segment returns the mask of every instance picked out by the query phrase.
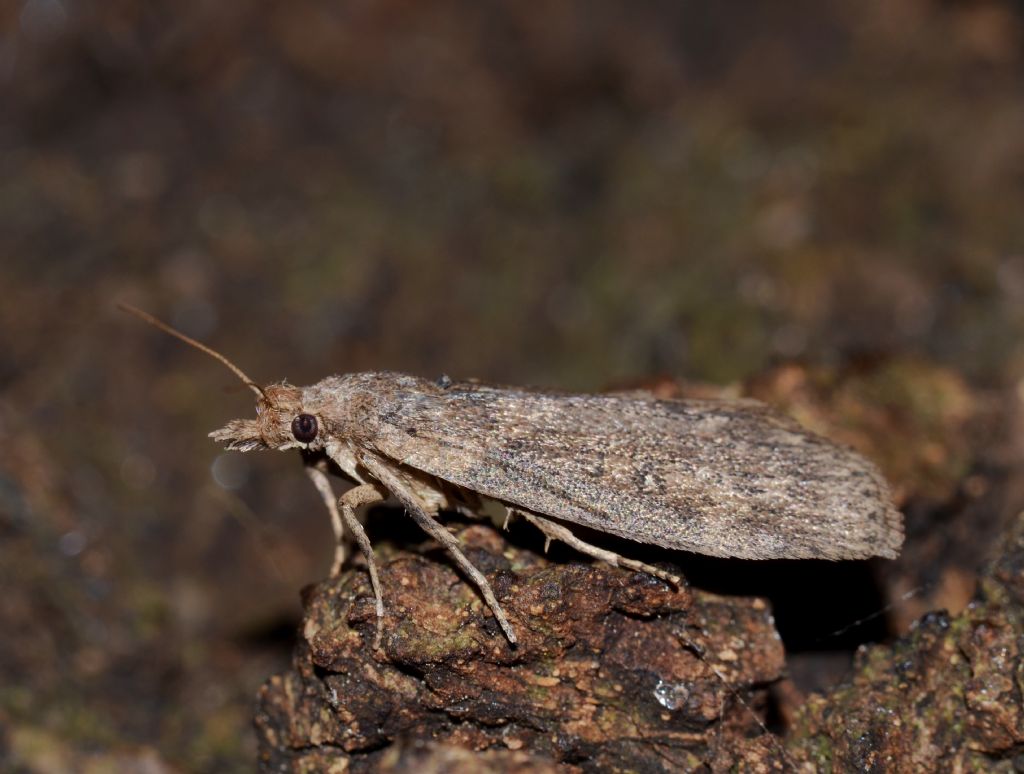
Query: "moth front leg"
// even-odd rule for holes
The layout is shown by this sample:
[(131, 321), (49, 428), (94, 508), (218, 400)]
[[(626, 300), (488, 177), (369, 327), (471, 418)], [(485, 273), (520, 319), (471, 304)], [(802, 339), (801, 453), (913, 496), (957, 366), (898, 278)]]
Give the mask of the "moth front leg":
[(391, 463), (377, 456), (365, 455), (361, 461), (363, 465), (405, 507), (420, 527), (444, 547), (462, 570), (477, 587), (509, 641), (513, 645), (517, 643), (517, 637), (505, 613), (486, 578), (468, 559), (462, 552), (459, 542), (445, 527), (436, 520), (420, 498), (395, 471)]
[(381, 646), (384, 610), (382, 591), (374, 558), (372, 546), (367, 535), (355, 515), (355, 511), (358, 507), (386, 500), (386, 495), (376, 484), (368, 483), (354, 487), (343, 494), (338, 502), (341, 518), (346, 526), (352, 533), (366, 560), (372, 588), (375, 596), (375, 607), (377, 623), (373, 649), (377, 649)]
[(305, 470), (320, 494), (331, 516), (331, 523), (335, 538), (335, 551), (330, 576), (335, 577), (340, 574), (346, 558), (346, 548), (343, 524), (338, 508), (338, 502), (326, 471), (327, 464), (323, 459), (316, 462), (306, 462)]

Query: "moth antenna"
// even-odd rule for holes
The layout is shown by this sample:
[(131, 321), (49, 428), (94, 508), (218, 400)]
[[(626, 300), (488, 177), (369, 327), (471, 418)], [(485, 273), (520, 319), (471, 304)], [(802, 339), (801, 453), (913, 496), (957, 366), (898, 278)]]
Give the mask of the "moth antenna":
[(228, 368), (259, 396), (268, 399), (263, 389), (251, 379), (238, 367), (225, 356), (206, 345), (184, 334), (139, 308), (120, 301), (117, 305), (121, 310), (133, 315), (162, 331), (209, 355), (222, 363)]
[(915, 587), (904, 593), (889, 603), (871, 613), (851, 622), (828, 634), (815, 639), (812, 644), (819, 644), (833, 638), (837, 638), (862, 625), (878, 618), (896, 608), (903, 603), (925, 592), (930, 591), (936, 587), (937, 583), (929, 582)]

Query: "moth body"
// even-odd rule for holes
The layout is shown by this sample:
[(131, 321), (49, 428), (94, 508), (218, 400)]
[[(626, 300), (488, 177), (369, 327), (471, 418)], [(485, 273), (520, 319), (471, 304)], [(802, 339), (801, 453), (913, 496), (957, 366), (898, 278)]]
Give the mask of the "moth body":
[[(257, 394), (256, 418), (234, 420), (210, 435), (229, 449), (248, 451), (258, 449), (301, 450), (310, 476), (331, 515), (337, 543), (333, 572), (340, 572), (345, 556), (344, 532), (350, 532), (365, 557), (376, 600), (378, 646), (385, 607), (370, 541), (355, 514), (357, 508), (394, 497), (427, 533), (445, 547), (456, 563), (478, 588), (510, 642), (516, 643), (515, 632), (485, 577), (464, 556), (457, 540), (435, 519), (440, 510), (479, 511), (484, 498), (497, 501), (538, 527), (549, 540), (558, 539), (592, 557), (679, 583), (678, 577), (579, 540), (566, 525), (575, 524), (644, 543), (718, 556), (752, 559), (795, 558), (852, 559), (897, 556), (903, 539), (902, 518), (878, 469), (861, 455), (814, 434), (756, 401), (658, 400), (632, 395), (576, 395), (420, 378), (386, 371), (333, 376), (304, 388), (283, 382), (261, 388), (224, 356), (132, 306), (121, 305), (127, 311), (221, 361)], [(355, 486), (336, 498), (323, 458), (331, 460)]]
[[(567, 395), (378, 372), (335, 376), (303, 389), (283, 383), (266, 387), (258, 399), (256, 420), (235, 420), (210, 435), (235, 450), (302, 448), (308, 455), (323, 451), (357, 486), (353, 491), (361, 504), (394, 496), (429, 534), (441, 541), (478, 586), (511, 642), (516, 637), (487, 581), (462, 554), (456, 541), (434, 520), (441, 509), (475, 510), (482, 498), (494, 499), (538, 526), (549, 539), (560, 539), (589, 555), (679, 582), (666, 571), (624, 558), (577, 539), (565, 525), (578, 524), (635, 541), (718, 556), (754, 559), (791, 558), (849, 559), (896, 556), (903, 540), (902, 518), (879, 471), (861, 455), (818, 436), (756, 401), (658, 400), (626, 395)], [(384, 609), (369, 543), (344, 494), (336, 507), (324, 470), (309, 470), (331, 513), (339, 541), (335, 569), (343, 563), (342, 523), (353, 532), (368, 560), (380, 617)]]
[[(464, 383), (439, 383), (411, 376), (384, 372), (331, 377), (305, 389), (284, 384), (267, 387), (255, 420), (235, 420), (211, 436), (235, 450), (265, 448), (323, 450), (356, 483), (372, 480), (361, 460), (372, 458), (395, 469), (407, 484), (424, 496), (434, 480), (503, 502), (509, 506), (646, 543), (719, 556), (754, 559), (895, 557), (902, 541), (902, 520), (879, 470), (860, 454), (815, 435), (756, 401), (660, 401), (628, 395), (570, 395)], [(296, 416), (314, 416), (319, 432), (310, 442), (298, 442), (291, 429)], [(440, 507), (448, 505), (443, 488), (433, 487), (431, 499)]]

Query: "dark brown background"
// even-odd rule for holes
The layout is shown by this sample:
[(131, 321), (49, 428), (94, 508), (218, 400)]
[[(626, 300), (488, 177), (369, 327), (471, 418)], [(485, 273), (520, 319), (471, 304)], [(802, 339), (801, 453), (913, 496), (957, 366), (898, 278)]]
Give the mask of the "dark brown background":
[(187, 770), (250, 770), (254, 758), (251, 700), (262, 679), (287, 663), (302, 585), (323, 576), (330, 562), (329, 523), (292, 456), (221, 457), (204, 433), (252, 410), (251, 399), (220, 366), (114, 311), (117, 299), (138, 303), (224, 351), (256, 379), (308, 382), (334, 372), (385, 368), (584, 389), (630, 384), (660, 376), (726, 382), (752, 376), (780, 359), (839, 365), (869, 356), (916, 355), (947, 365), (978, 385), (1006, 388), (1024, 377), (1024, 13), (1019, 3), (904, 0), (787, 3), (611, 2), (288, 2), (249, 3), (31, 0), (0, 6), (0, 442), (0, 723), (0, 756), (34, 770), (52, 764), (164, 762)]

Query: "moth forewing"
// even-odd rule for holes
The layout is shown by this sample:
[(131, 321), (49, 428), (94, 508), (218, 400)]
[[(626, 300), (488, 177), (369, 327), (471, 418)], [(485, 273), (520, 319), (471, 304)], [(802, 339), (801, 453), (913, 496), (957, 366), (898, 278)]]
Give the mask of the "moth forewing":
[(381, 454), (455, 485), (535, 512), (642, 542), (718, 556), (758, 559), (895, 557), (902, 542), (902, 521), (880, 472), (860, 454), (815, 435), (756, 401), (659, 401), (612, 395), (565, 395), (456, 385), (443, 389), (423, 380), (390, 390), (375, 419), (374, 446)]

